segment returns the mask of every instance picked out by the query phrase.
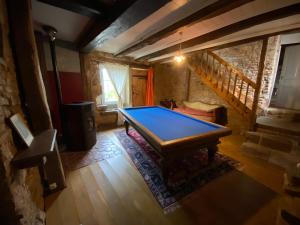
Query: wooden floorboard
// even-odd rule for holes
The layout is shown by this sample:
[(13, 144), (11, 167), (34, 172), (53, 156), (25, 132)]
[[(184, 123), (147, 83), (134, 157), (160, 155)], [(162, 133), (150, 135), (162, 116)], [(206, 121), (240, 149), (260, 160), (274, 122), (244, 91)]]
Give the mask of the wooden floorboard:
[[(239, 135), (222, 139), (220, 147), (221, 152), (241, 162), (241, 171), (234, 171), (214, 180), (186, 197), (180, 201), (181, 207), (173, 212), (165, 214), (147, 186), (142, 177), (124, 150), (123, 154), (110, 159), (99, 162), (68, 173), (67, 180), (67, 188), (60, 192), (49, 196), (45, 199), (47, 216), (47, 225), (156, 225), (160, 225), (225, 224), (236, 225), (240, 224), (251, 225), (257, 224), (262, 225), (277, 224), (279, 208), (287, 208), (296, 214), (300, 214), (299, 202), (286, 196), (282, 190), (282, 176), (284, 171), (280, 168), (258, 159), (251, 158), (244, 155), (239, 151), (239, 147), (243, 140)], [(106, 138), (110, 138), (122, 148), (113, 130), (104, 132)], [(273, 189), (274, 197), (271, 193), (268, 188)], [(255, 196), (262, 196), (256, 200)], [(254, 187), (253, 190), (247, 187)]]

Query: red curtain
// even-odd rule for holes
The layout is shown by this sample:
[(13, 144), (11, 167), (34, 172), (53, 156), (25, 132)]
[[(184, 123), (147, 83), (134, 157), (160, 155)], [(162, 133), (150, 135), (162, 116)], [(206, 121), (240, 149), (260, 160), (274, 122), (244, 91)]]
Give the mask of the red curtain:
[(146, 106), (150, 106), (154, 105), (153, 88), (153, 77), (154, 73), (153, 68), (149, 68), (151, 69), (148, 69), (147, 75), (147, 79), (146, 94), (146, 100), (145, 102)]

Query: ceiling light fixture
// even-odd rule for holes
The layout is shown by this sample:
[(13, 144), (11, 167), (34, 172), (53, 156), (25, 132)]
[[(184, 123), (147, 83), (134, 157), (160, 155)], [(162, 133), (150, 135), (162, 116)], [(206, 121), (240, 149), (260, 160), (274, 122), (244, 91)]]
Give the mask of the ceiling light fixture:
[(179, 50), (174, 57), (174, 61), (179, 64), (183, 62), (185, 60), (185, 56), (183, 55), (181, 47), (182, 39), (182, 31), (179, 32), (180, 36), (180, 41)]

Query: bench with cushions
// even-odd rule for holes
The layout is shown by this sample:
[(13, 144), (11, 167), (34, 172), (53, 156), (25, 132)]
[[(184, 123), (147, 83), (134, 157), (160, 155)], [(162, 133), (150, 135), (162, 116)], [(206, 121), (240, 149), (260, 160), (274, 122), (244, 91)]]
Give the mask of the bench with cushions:
[(227, 109), (223, 106), (222, 105), (210, 104), (198, 101), (196, 102), (190, 102), (184, 101), (182, 106), (175, 108), (173, 108), (173, 110), (186, 114), (195, 118), (215, 123), (222, 125), (226, 125), (227, 123)]

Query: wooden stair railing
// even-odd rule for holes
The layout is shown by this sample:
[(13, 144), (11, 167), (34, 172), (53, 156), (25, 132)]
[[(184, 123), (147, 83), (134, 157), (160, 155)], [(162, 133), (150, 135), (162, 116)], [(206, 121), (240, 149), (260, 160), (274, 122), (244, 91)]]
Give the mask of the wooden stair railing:
[(240, 71), (235, 68), (230, 64), (217, 55), (210, 51), (202, 51), (201, 53), (190, 57), (187, 62), (189, 69), (193, 71), (200, 76), (204, 84), (205, 84), (211, 88), (222, 98), (227, 102), (236, 110), (243, 116), (247, 119), (251, 119), (253, 114), (254, 104), (254, 94), (257, 90), (257, 86), (255, 82), (250, 79), (246, 76)]

